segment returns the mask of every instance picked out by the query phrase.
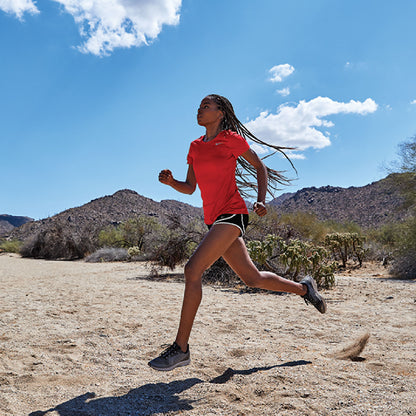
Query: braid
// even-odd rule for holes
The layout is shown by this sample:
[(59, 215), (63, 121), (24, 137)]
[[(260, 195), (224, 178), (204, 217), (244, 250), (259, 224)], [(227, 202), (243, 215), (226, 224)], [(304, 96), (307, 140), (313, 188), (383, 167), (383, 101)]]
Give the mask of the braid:
[[(206, 97), (212, 99), (218, 106), (224, 115), (221, 126), (222, 130), (230, 130), (237, 133), (245, 139), (249, 139), (256, 143), (269, 147), (275, 150), (273, 154), (277, 152), (281, 153), (288, 160), (295, 171), (297, 171), (290, 159), (283, 150), (292, 150), (295, 148), (283, 147), (270, 144), (259, 139), (254, 135), (239, 121), (234, 112), (233, 106), (229, 100), (221, 95), (211, 94)], [(239, 157), (237, 161), (236, 176), (236, 181), (241, 193), (245, 197), (251, 197), (253, 192), (257, 190), (256, 175), (256, 169), (242, 157)], [(268, 175), (268, 193), (273, 197), (273, 191), (277, 191), (281, 185), (288, 185), (291, 180), (284, 175), (282, 171), (276, 171), (266, 166)], [(264, 159), (272, 155), (267, 155)]]

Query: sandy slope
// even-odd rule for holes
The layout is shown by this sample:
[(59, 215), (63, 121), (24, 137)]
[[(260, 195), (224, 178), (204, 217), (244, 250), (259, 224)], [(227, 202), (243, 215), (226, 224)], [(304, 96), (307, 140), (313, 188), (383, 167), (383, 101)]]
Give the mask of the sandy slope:
[[(191, 341), (192, 364), (165, 374), (153, 371), (146, 362), (161, 350), (161, 344), (173, 341), (181, 303), (183, 283), (146, 280), (148, 272), (143, 265), (134, 263), (92, 264), (81, 262), (53, 262), (25, 259), (3, 253), (0, 257), (0, 415), (98, 415), (102, 416), (157, 415), (416, 415), (416, 283), (388, 280), (368, 266), (351, 275), (338, 276), (336, 289), (324, 292), (328, 302), (329, 312), (323, 316), (294, 295), (251, 294), (205, 286), (203, 302), (197, 317)], [(366, 332), (371, 334), (359, 361), (333, 359), (330, 354)]]

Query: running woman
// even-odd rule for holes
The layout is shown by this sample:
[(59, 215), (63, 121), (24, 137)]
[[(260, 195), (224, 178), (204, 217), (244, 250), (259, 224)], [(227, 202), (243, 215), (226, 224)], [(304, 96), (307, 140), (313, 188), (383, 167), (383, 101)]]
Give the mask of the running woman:
[(244, 282), (248, 286), (274, 291), (294, 293), (303, 297), (307, 303), (311, 303), (322, 313), (326, 313), (326, 303), (317, 290), (316, 282), (309, 275), (300, 282), (291, 281), (267, 271), (259, 271), (251, 260), (243, 239), (248, 221), (248, 210), (236, 184), (243, 185), (253, 189), (253, 185), (236, 169), (237, 165), (247, 171), (253, 173), (257, 180), (257, 201), (254, 205), (254, 212), (261, 217), (267, 214), (265, 202), (268, 183), (275, 184), (287, 181), (281, 174), (266, 167), (258, 156), (249, 146), (246, 139), (271, 147), (283, 153), (282, 148), (270, 145), (260, 140), (247, 130), (237, 118), (230, 102), (224, 97), (217, 95), (208, 95), (201, 102), (197, 115), (197, 123), (206, 129), (205, 135), (193, 141), (187, 157), (188, 169), (185, 182), (174, 179), (171, 170), (162, 170), (159, 175), (159, 181), (182, 193), (192, 194), (198, 184), (203, 202), (204, 220), (209, 230), (185, 266), (185, 289), (179, 326), (175, 342), (149, 363), (154, 370), (167, 371), (190, 364), (190, 352), (188, 342), (195, 317), (202, 298), (202, 274), (221, 256)]

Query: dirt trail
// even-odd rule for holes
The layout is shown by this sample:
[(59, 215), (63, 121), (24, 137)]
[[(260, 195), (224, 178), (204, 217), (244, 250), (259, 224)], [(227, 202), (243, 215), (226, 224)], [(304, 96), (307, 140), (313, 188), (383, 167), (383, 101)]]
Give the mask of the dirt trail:
[[(4, 253), (0, 258), (0, 415), (58, 416), (85, 415), (104, 416), (157, 415), (416, 415), (416, 286), (414, 281), (387, 280), (384, 269), (367, 266), (350, 274), (338, 275), (336, 289), (324, 292), (328, 305), (328, 314), (322, 315), (293, 295), (253, 294), (204, 286), (204, 295), (191, 338), (191, 365), (167, 373), (152, 371), (146, 362), (161, 351), (161, 345), (173, 341), (182, 300), (183, 283), (147, 280), (148, 270), (143, 264), (131, 263), (93, 264), (82, 262), (58, 262), (24, 259)], [(354, 361), (335, 359), (334, 354), (365, 333), (370, 334), (365, 348)]]

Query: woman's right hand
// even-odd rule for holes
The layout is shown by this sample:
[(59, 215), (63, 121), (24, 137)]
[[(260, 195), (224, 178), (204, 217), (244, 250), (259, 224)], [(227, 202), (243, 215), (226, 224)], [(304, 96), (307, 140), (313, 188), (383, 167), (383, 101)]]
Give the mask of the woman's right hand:
[(174, 181), (172, 173), (170, 170), (164, 169), (166, 170), (162, 170), (159, 174), (159, 181), (164, 184), (168, 185), (172, 185), (173, 181)]

